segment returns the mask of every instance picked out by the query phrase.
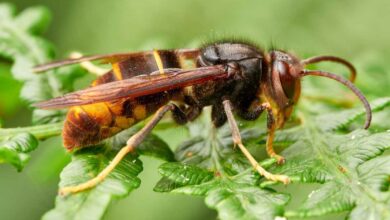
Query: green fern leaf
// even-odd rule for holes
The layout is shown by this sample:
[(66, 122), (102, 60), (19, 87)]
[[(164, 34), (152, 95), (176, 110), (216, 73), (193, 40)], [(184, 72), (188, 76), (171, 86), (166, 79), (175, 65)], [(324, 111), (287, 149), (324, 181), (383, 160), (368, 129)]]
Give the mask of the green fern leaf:
[[(64, 196), (57, 196), (55, 208), (44, 215), (43, 219), (101, 219), (112, 199), (124, 197), (140, 185), (140, 180), (137, 176), (142, 170), (142, 162), (138, 160), (136, 155), (127, 155), (107, 178), (103, 182), (93, 189), (72, 195)], [(61, 178), (60, 187), (68, 186), (82, 183), (94, 177), (103, 169), (107, 166), (109, 162), (115, 155), (117, 151), (101, 152), (92, 151), (79, 153), (73, 156), (72, 162), (65, 167), (61, 174)]]
[[(343, 211), (351, 211), (349, 218), (354, 219), (362, 219), (362, 214), (364, 210), (366, 219), (388, 219), (390, 215), (389, 197), (388, 192), (382, 191), (388, 188), (388, 179), (390, 175), (387, 161), (388, 157), (377, 157), (390, 147), (390, 133), (386, 132), (371, 134), (367, 131), (357, 130), (348, 134), (336, 134), (322, 129), (328, 125), (346, 126), (351, 120), (338, 120), (341, 117), (329, 118), (327, 122), (306, 116), (303, 124), (298, 128), (293, 128), (296, 135), (302, 137), (281, 153), (288, 160), (283, 166), (275, 167), (271, 171), (290, 175), (295, 182), (311, 182), (324, 183), (309, 195), (303, 205), (297, 210), (286, 211), (286, 216), (290, 217), (295, 216), (305, 217), (310, 216), (316, 216)], [(388, 98), (372, 102), (376, 103), (374, 108), (381, 109), (388, 105)], [(349, 110), (338, 113), (348, 119)], [(355, 120), (355, 115), (349, 115), (350, 119)], [(268, 185), (267, 181), (262, 183), (262, 187)], [(322, 121), (321, 127), (317, 122)]]
[[(69, 67), (62, 69), (39, 74), (33, 72), (32, 69), (35, 65), (46, 63), (53, 59), (53, 49), (50, 43), (37, 35), (45, 30), (50, 20), (50, 13), (45, 7), (34, 7), (27, 9), (14, 17), (15, 9), (11, 5), (2, 3), (0, 7), (0, 56), (13, 61), (13, 65), (11, 69), (14, 78), (24, 83), (20, 95), (25, 102), (29, 104), (49, 99), (63, 94), (70, 91), (73, 87), (73, 83), (78, 77), (83, 76), (85, 72), (78, 67)], [(62, 120), (65, 111), (52, 111), (34, 110), (33, 116), (33, 122), (37, 124), (43, 124)]]
[(29, 158), (28, 152), (33, 151), (37, 147), (38, 143), (37, 139), (32, 135), (28, 133), (21, 133), (15, 136), (14, 136), (8, 140), (4, 141), (0, 143), (0, 163), (8, 163), (16, 167), (18, 171), (21, 171), (27, 162)]
[[(66, 196), (57, 196), (55, 208), (47, 213), (43, 219), (100, 219), (104, 214), (112, 200), (122, 198), (126, 196), (133, 190), (139, 187), (141, 181), (137, 176), (142, 170), (142, 163), (138, 158), (138, 154), (142, 154), (156, 157), (168, 161), (173, 160), (173, 153), (164, 141), (152, 134), (141, 143), (137, 152), (127, 155), (105, 180), (92, 189), (79, 193)], [(61, 181), (59, 185), (61, 187), (80, 184), (94, 177), (106, 167), (120, 149), (126, 145), (126, 141), (139, 129), (135, 128), (124, 131), (105, 141), (102, 145), (81, 150), (73, 155), (71, 163), (64, 168), (61, 174)]]

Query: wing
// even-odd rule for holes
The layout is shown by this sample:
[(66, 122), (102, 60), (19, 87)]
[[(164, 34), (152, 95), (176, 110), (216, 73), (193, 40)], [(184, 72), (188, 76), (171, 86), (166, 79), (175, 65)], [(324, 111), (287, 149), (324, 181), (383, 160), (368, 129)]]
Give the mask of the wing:
[[(79, 63), (87, 61), (92, 61), (101, 60), (105, 63), (113, 63), (120, 62), (132, 57), (143, 56), (149, 54), (153, 54), (154, 51), (139, 51), (141, 52), (119, 53), (106, 54), (98, 55), (86, 56), (78, 58), (72, 59), (67, 59), (53, 62), (36, 66), (32, 70), (37, 73), (42, 72), (63, 66)], [(161, 51), (168, 51), (172, 52), (172, 51), (180, 56), (187, 58), (195, 58), (199, 53), (199, 49), (178, 49), (176, 50), (158, 50)]]
[(223, 65), (214, 65), (216, 66), (203, 67), (189, 70), (175, 69), (164, 69), (165, 74), (159, 74), (159, 72), (153, 73), (149, 75), (142, 75), (123, 80), (103, 84), (93, 87), (71, 93), (46, 101), (34, 104), (35, 107), (46, 109), (56, 109), (89, 104), (108, 101), (114, 101), (123, 98), (134, 98), (174, 89), (205, 82), (211, 80), (219, 79), (228, 77), (228, 73)]

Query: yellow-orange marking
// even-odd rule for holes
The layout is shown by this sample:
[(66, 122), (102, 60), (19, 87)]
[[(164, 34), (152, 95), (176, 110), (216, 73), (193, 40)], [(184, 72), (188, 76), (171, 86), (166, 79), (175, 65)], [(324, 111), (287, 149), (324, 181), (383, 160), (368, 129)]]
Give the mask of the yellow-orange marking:
[(113, 102), (107, 102), (105, 103), (113, 114), (117, 116), (121, 115), (124, 109), (123, 108), (123, 104), (124, 100), (119, 100), (121, 101)]
[(135, 119), (140, 120), (141, 120), (147, 117), (146, 113), (146, 109), (145, 105), (136, 105), (134, 109), (133, 110), (133, 114)]
[(134, 124), (135, 120), (132, 118), (128, 118), (121, 116), (117, 116), (115, 119), (115, 124), (116, 126), (124, 129), (128, 128), (132, 125)]
[(92, 87), (96, 86), (98, 82), (99, 81), (95, 80), (92, 82)]
[(72, 107), (69, 112), (72, 112), (74, 117), (78, 120), (80, 120), (80, 114), (81, 114), (85, 112), (80, 108), (82, 107), (76, 106), (74, 107)]
[(115, 134), (119, 132), (122, 131), (122, 128), (116, 127), (110, 127), (112, 128), (108, 128), (110, 129), (110, 134), (112, 134), (110, 135)]
[(179, 54), (176, 56), (178, 56), (179, 64), (182, 69), (191, 69), (196, 67), (194, 60), (187, 59), (187, 57)]
[(164, 74), (164, 69), (162, 61), (158, 51), (157, 50), (153, 50), (153, 55), (155, 59), (155, 61), (159, 70), (160, 74)]
[(112, 120), (112, 115), (108, 107), (105, 103), (95, 103), (93, 104), (92, 104), (80, 106), (80, 108), (86, 112), (90, 118), (92, 118), (97, 123), (101, 126), (108, 126), (111, 124)]
[(122, 75), (119, 65), (119, 63), (117, 62), (112, 64), (113, 72), (115, 76), (117, 79), (118, 80), (122, 80), (123, 78), (122, 79)]

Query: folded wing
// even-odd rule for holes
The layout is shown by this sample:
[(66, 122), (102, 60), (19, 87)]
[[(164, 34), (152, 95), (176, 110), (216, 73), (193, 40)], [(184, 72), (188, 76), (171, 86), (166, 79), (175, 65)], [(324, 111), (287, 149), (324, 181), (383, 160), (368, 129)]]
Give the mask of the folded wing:
[(183, 87), (191, 85), (198, 84), (208, 81), (228, 77), (228, 75), (223, 65), (216, 65), (214, 66), (202, 67), (190, 70), (174, 69), (164, 69), (164, 74), (159, 74), (159, 72), (153, 73), (149, 75), (142, 75), (123, 80), (107, 83), (70, 93), (60, 97), (34, 104), (35, 107), (46, 109), (53, 109), (64, 108), (108, 101), (114, 101), (123, 98), (134, 98)]

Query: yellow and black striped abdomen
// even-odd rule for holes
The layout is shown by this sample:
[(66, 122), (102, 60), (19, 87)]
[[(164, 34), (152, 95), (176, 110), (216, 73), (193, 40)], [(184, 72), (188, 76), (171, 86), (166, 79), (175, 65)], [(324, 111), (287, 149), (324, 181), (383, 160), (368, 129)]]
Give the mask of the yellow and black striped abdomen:
[(81, 106), (73, 107), (68, 112), (63, 131), (63, 136), (64, 146), (69, 150), (85, 146), (96, 144), (105, 139), (125, 129), (130, 127), (154, 113), (158, 108), (169, 102), (168, 96), (160, 96), (152, 102), (146, 103), (140, 103), (138, 99), (133, 100), (125, 99), (115, 102), (105, 102)]
[[(63, 138), (64, 146), (69, 150), (99, 143), (104, 139), (108, 138), (121, 131), (132, 126), (138, 122), (143, 120), (152, 114), (160, 107), (168, 103), (175, 91), (168, 91), (151, 95), (140, 97), (133, 99), (122, 99), (112, 102), (105, 102), (73, 107), (69, 109), (63, 131)], [(181, 68), (174, 51), (165, 51), (161, 53), (155, 51), (153, 54), (147, 54), (130, 58), (124, 61), (113, 64), (113, 69), (93, 82), (92, 86), (124, 79), (130, 78), (137, 75), (148, 74), (152, 72), (161, 70), (161, 68)]]

